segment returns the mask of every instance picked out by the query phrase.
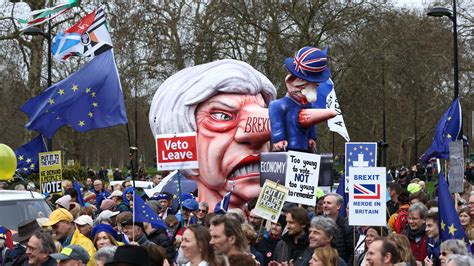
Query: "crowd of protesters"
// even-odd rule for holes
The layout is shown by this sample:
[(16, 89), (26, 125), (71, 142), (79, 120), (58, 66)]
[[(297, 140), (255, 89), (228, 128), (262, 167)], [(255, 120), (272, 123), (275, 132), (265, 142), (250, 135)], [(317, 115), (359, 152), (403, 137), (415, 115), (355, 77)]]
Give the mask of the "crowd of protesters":
[[(413, 174), (413, 169), (401, 168), (389, 171), (388, 175), (393, 175), (393, 181), (388, 184), (390, 199), (387, 203), (387, 227), (371, 226), (352, 227), (348, 225), (348, 219), (339, 215), (345, 199), (339, 194), (331, 193), (318, 197), (315, 207), (286, 203), (276, 223), (264, 220), (254, 212), (255, 201), (249, 202), (244, 210), (231, 208), (222, 214), (212, 212), (213, 207), (204, 202), (200, 202), (191, 194), (181, 195), (182, 203), (178, 208), (172, 204), (177, 195), (164, 192), (155, 194), (152, 198), (143, 197), (151, 208), (166, 224), (167, 228), (158, 227), (148, 223), (135, 221), (133, 193), (137, 193), (128, 179), (112, 187), (105, 184), (106, 180), (102, 168), (97, 178), (87, 178), (82, 186), (81, 192), (84, 203), (82, 207), (78, 201), (78, 193), (70, 180), (62, 181), (63, 195), (48, 195), (47, 200), (54, 210), (47, 218), (19, 221), (18, 230), (8, 240), (8, 229), (0, 234), (2, 240), (1, 265), (232, 265), (295, 265), (474, 265), (469, 247), (461, 240), (440, 241), (437, 194), (429, 195), (426, 190), (426, 176)], [(470, 241), (474, 244), (474, 193), (471, 184), (465, 179), (463, 192), (455, 196), (457, 209), (461, 223)], [(151, 178), (155, 187), (163, 178), (157, 174)], [(20, 190), (26, 187), (18, 186)]]

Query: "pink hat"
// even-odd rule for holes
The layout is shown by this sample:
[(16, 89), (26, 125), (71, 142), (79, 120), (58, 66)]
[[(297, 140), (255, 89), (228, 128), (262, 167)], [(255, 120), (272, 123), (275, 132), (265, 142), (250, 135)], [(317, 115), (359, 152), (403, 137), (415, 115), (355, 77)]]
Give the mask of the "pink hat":
[(100, 209), (103, 210), (112, 210), (114, 208), (115, 204), (115, 202), (113, 200), (109, 199), (105, 199), (101, 202)]

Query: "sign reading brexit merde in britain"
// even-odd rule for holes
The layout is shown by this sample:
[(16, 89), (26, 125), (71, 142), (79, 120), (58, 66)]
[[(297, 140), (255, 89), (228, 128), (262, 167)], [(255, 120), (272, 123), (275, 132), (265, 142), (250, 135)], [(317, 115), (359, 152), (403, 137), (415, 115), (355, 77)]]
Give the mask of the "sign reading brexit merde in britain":
[(358, 167), (349, 167), (349, 225), (354, 226), (364, 225), (367, 226), (386, 226), (386, 168), (382, 167), (366, 167), (362, 168)]
[(275, 223), (277, 222), (284, 204), (286, 200), (289, 190), (284, 186), (280, 184), (274, 182), (270, 180), (266, 180), (263, 186), (254, 209), (254, 213), (259, 216), (263, 218), (271, 221)]
[(197, 136), (195, 132), (191, 132), (189, 133), (171, 134), (157, 135), (156, 139), (157, 155), (157, 170), (168, 170), (191, 169), (198, 169), (197, 140)]
[(284, 184), (289, 189), (287, 201), (297, 203), (314, 206), (316, 202), (316, 190), (318, 185), (321, 157), (322, 156), (316, 154), (290, 151), (286, 152), (270, 153), (262, 153), (260, 165), (261, 185), (266, 180), (270, 180), (280, 184)]
[(348, 183), (349, 184), (348, 178), (349, 176), (349, 167), (377, 167), (377, 142), (345, 142), (345, 175), (346, 179), (345, 186), (345, 192), (349, 193)]
[(48, 152), (39, 153), (39, 167), (40, 181), (41, 189), (42, 193), (49, 193), (49, 194), (62, 192), (62, 166), (61, 151), (54, 151)]

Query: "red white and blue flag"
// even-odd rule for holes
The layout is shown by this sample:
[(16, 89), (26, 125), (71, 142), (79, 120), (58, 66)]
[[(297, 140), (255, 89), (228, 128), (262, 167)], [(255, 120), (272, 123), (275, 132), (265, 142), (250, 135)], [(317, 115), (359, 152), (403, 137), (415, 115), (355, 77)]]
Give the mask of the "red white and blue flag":
[(354, 199), (381, 199), (380, 194), (381, 196), (380, 189), (380, 184), (354, 184)]
[(87, 56), (92, 58), (109, 49), (112, 47), (112, 42), (107, 27), (103, 8), (101, 7), (87, 15), (77, 23), (65, 31), (58, 34), (53, 40), (52, 51), (54, 58), (58, 61), (64, 60), (71, 56)]

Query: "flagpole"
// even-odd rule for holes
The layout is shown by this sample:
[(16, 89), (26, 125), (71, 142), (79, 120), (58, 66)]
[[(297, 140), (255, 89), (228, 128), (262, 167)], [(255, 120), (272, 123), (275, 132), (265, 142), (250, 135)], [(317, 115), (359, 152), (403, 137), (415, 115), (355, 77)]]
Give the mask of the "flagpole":
[[(132, 219), (132, 229), (133, 227), (132, 234), (132, 242), (135, 242), (135, 232), (134, 234), (135, 230), (134, 231), (135, 227), (135, 202), (131, 201), (133, 202), (132, 210), (133, 214)], [(135, 197), (135, 188), (133, 191), (133, 201)]]
[(180, 208), (181, 218), (182, 216), (181, 223), (183, 233), (184, 235), (184, 223), (183, 208), (182, 204), (181, 189), (181, 174), (179, 170), (178, 171), (178, 199)]

